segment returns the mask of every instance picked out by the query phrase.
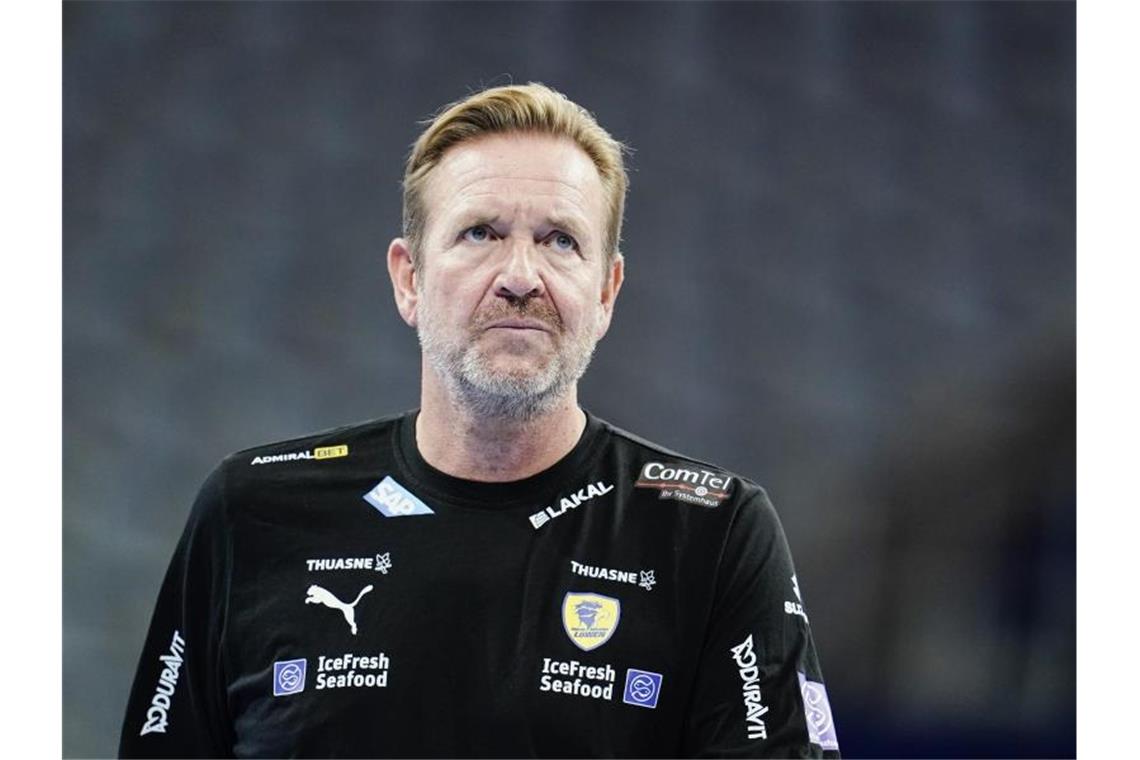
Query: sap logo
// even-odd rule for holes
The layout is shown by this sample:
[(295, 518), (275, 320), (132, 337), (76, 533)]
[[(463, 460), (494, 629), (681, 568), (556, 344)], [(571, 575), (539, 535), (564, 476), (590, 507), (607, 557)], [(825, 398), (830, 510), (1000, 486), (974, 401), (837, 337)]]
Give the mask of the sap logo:
[(584, 487), (566, 497), (562, 497), (557, 508), (553, 506), (547, 507), (541, 511), (531, 515), (529, 519), (535, 529), (539, 528), (550, 520), (560, 516), (568, 511), (576, 508), (587, 501), (606, 494), (613, 490), (612, 484), (607, 485), (602, 480)]
[(171, 699), (177, 685), (181, 667), (184, 661), (182, 655), (184, 651), (185, 642), (177, 629), (173, 635), (169, 654), (158, 657), (165, 667), (160, 674), (158, 684), (139, 736), (154, 732), (165, 733), (168, 725), (168, 712), (171, 707)]
[(391, 477), (388, 476), (362, 497), (385, 517), (401, 517), (405, 516), (435, 514), (432, 510), (423, 502)]

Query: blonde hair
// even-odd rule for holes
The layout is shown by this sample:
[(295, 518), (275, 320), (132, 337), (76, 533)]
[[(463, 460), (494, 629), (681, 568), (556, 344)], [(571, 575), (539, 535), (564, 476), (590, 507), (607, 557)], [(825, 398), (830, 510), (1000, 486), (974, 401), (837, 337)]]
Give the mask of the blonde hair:
[(618, 254), (625, 198), (628, 181), (622, 154), (628, 149), (603, 129), (589, 112), (560, 93), (540, 83), (532, 82), (525, 85), (512, 85), (489, 88), (444, 107), (415, 142), (406, 164), (403, 185), (403, 235), (409, 242), (413, 264), (418, 263), (427, 217), (424, 199), (425, 181), (449, 148), (488, 134), (519, 132), (530, 132), (570, 138), (590, 157), (599, 173), (607, 199), (608, 216), (604, 241), (605, 260), (608, 265)]

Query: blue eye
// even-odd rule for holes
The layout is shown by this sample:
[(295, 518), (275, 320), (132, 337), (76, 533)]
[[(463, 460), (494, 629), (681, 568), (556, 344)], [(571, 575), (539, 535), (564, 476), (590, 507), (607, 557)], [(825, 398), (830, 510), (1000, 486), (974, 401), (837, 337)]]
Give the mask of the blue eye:
[(463, 233), (462, 237), (469, 242), (480, 243), (487, 241), (492, 236), (486, 225), (479, 225), (466, 229)]
[(555, 232), (548, 237), (546, 242), (557, 250), (565, 252), (576, 251), (579, 247), (577, 242), (571, 235), (561, 232)]

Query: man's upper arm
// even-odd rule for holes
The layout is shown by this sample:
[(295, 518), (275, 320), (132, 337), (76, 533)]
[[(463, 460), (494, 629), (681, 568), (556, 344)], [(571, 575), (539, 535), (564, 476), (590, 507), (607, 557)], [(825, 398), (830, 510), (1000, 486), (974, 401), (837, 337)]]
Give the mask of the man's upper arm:
[(219, 467), (211, 474), (200, 491), (165, 576), (132, 687), (120, 739), (120, 757), (228, 757), (232, 747), (226, 714), (221, 659), (221, 633), (224, 623), (228, 557), (223, 468)]
[(711, 619), (686, 720), (684, 752), (687, 756), (784, 757), (838, 757), (838, 745), (818, 660), (788, 545), (778, 518), (764, 491), (759, 490), (738, 508), (720, 564)]

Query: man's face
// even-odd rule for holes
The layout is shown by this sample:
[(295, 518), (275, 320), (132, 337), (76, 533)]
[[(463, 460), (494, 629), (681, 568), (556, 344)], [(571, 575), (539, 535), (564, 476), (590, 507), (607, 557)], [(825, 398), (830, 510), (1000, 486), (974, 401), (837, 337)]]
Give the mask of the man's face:
[(451, 148), (429, 177), (424, 195), (428, 216), (415, 282), (415, 302), (405, 318), (417, 327), (425, 358), (442, 381), (479, 415), (528, 419), (551, 409), (586, 369), (595, 345), (607, 328), (622, 272), (620, 259), (607, 267), (604, 252), (606, 200), (599, 174), (589, 157), (570, 139), (516, 134), (487, 136)]

